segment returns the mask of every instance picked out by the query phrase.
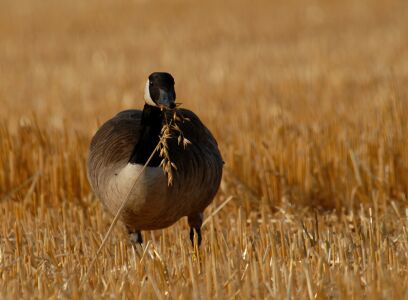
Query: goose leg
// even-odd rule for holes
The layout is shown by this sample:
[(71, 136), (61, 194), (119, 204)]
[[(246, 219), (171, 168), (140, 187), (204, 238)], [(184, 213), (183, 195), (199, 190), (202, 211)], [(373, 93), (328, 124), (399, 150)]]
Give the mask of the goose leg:
[(143, 238), (141, 232), (142, 231), (129, 231), (129, 233), (130, 239), (133, 244), (142, 244), (143, 242)]
[(194, 246), (194, 230), (196, 231), (197, 235), (198, 246), (202, 245), (201, 244), (202, 239), (201, 232), (201, 228), (199, 227), (191, 227), (190, 230), (190, 239), (193, 246)]
[(190, 239), (193, 246), (194, 246), (194, 231), (196, 232), (197, 236), (198, 247), (200, 246), (202, 241), (201, 228), (203, 220), (203, 213), (198, 213), (188, 216), (188, 221), (190, 228)]

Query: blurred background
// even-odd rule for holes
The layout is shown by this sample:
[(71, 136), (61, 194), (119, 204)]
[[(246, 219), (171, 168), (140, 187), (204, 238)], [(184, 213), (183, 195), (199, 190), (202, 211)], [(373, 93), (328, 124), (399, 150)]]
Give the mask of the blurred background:
[[(143, 89), (147, 76), (153, 71), (168, 71), (175, 76), (178, 101), (198, 114), (214, 133), (219, 142), (229, 170), (259, 197), (276, 204), (286, 195), (296, 202), (329, 205), (349, 202), (354, 185), (379, 184), (374, 178), (386, 169), (378, 164), (389, 158), (388, 172), (395, 175), (391, 184), (398, 194), (406, 191), (406, 184), (400, 181), (407, 164), (406, 147), (399, 143), (405, 128), (408, 64), (408, 1), (202, 1), (142, 1), (135, 0), (103, 1), (12, 1), (2, 0), (0, 12), (0, 121), (11, 134), (20, 127), (34, 123), (42, 129), (72, 132), (82, 137), (80, 154), (85, 158), (87, 143), (99, 124), (125, 108), (143, 108)], [(384, 158), (379, 158), (378, 151), (384, 151)]]

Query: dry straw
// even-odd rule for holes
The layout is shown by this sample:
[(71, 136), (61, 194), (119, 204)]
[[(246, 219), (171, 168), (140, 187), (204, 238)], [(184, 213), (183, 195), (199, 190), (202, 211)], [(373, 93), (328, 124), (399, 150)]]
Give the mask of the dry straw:
[(162, 158), (160, 165), (164, 171), (167, 175), (168, 181), (168, 186), (172, 185), (173, 179), (173, 170), (177, 170), (177, 167), (175, 163), (171, 161), (170, 156), (168, 151), (169, 147), (168, 143), (168, 139), (172, 137), (177, 137), (177, 143), (185, 148), (191, 143), (184, 135), (178, 124), (185, 121), (190, 121), (189, 118), (185, 117), (181, 114), (177, 114), (177, 108), (181, 105), (177, 103), (176, 109), (170, 111), (170, 119), (167, 112), (164, 107), (161, 111), (164, 111), (164, 125), (161, 130), (161, 137), (159, 143), (159, 153)]
[[(0, 229), (0, 298), (24, 299), (36, 294), (40, 298), (167, 298), (236, 299), (327, 299), (408, 299), (408, 147), (407, 98), (408, 12), (405, 1), (360, 1), (358, 5), (344, 5), (344, 1), (265, 1), (238, 1), (231, 11), (230, 3), (212, 0), (199, 3), (186, 1), (182, 9), (167, 2), (160, 3), (135, 1), (82, 1), (74, 0), (55, 6), (49, 1), (2, 2), (0, 36), (5, 46), (0, 48), (0, 207), (2, 218)], [(152, 59), (168, 68), (184, 84), (178, 88), (180, 95), (195, 95), (189, 101), (217, 138), (224, 160), (228, 162), (219, 193), (208, 210), (209, 214), (230, 197), (235, 197), (206, 223), (199, 260), (189, 263), (191, 247), (183, 221), (166, 230), (151, 232), (141, 258), (127, 240), (127, 232), (115, 227), (82, 289), (77, 290), (112, 220), (90, 194), (86, 173), (86, 157), (95, 119), (132, 104), (133, 83), (146, 80), (137, 70), (152, 69)], [(172, 39), (162, 27), (170, 24), (172, 28)], [(173, 135), (170, 145), (177, 144), (177, 132)], [(219, 14), (205, 14), (216, 7)], [(320, 208), (316, 216), (310, 206)], [(177, 170), (172, 169), (176, 186)]]

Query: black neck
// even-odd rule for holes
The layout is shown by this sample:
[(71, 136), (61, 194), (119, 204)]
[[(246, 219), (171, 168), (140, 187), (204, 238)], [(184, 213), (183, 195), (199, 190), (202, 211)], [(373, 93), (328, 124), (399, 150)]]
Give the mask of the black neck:
[[(152, 106), (145, 104), (142, 115), (140, 136), (138, 142), (137, 142), (130, 158), (129, 162), (133, 164), (145, 164), (149, 158), (151, 154), (156, 147), (160, 139), (160, 134), (163, 124), (163, 114), (161, 110), (157, 107)], [(149, 162), (148, 166), (153, 167), (159, 166), (161, 159), (157, 150), (153, 157)]]

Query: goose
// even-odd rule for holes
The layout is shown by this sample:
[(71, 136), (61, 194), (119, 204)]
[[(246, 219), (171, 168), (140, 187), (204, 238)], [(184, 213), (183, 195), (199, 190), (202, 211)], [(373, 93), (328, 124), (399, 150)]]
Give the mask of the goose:
[[(133, 244), (143, 244), (141, 231), (162, 229), (170, 226), (183, 217), (187, 217), (190, 230), (190, 239), (193, 245), (195, 232), (197, 236), (198, 247), (202, 242), (201, 230), (204, 210), (213, 201), (221, 182), (223, 162), (216, 140), (208, 129), (191, 110), (176, 108), (175, 80), (170, 73), (156, 72), (149, 76), (145, 86), (144, 95), (145, 104), (142, 110), (131, 109), (120, 112), (101, 126), (91, 140), (87, 165), (87, 173), (91, 188), (110, 214), (115, 215), (129, 192), (129, 198), (118, 219), (125, 225)], [(157, 150), (151, 158), (149, 158), (159, 142), (161, 133), (166, 117), (175, 112), (182, 117), (176, 123), (188, 143), (181, 145), (178, 138), (172, 135), (167, 141), (168, 155), (174, 166), (172, 184), (168, 183), (167, 175), (161, 166), (162, 158)], [(146, 163), (149, 162), (143, 172), (135, 183), (136, 178)]]

